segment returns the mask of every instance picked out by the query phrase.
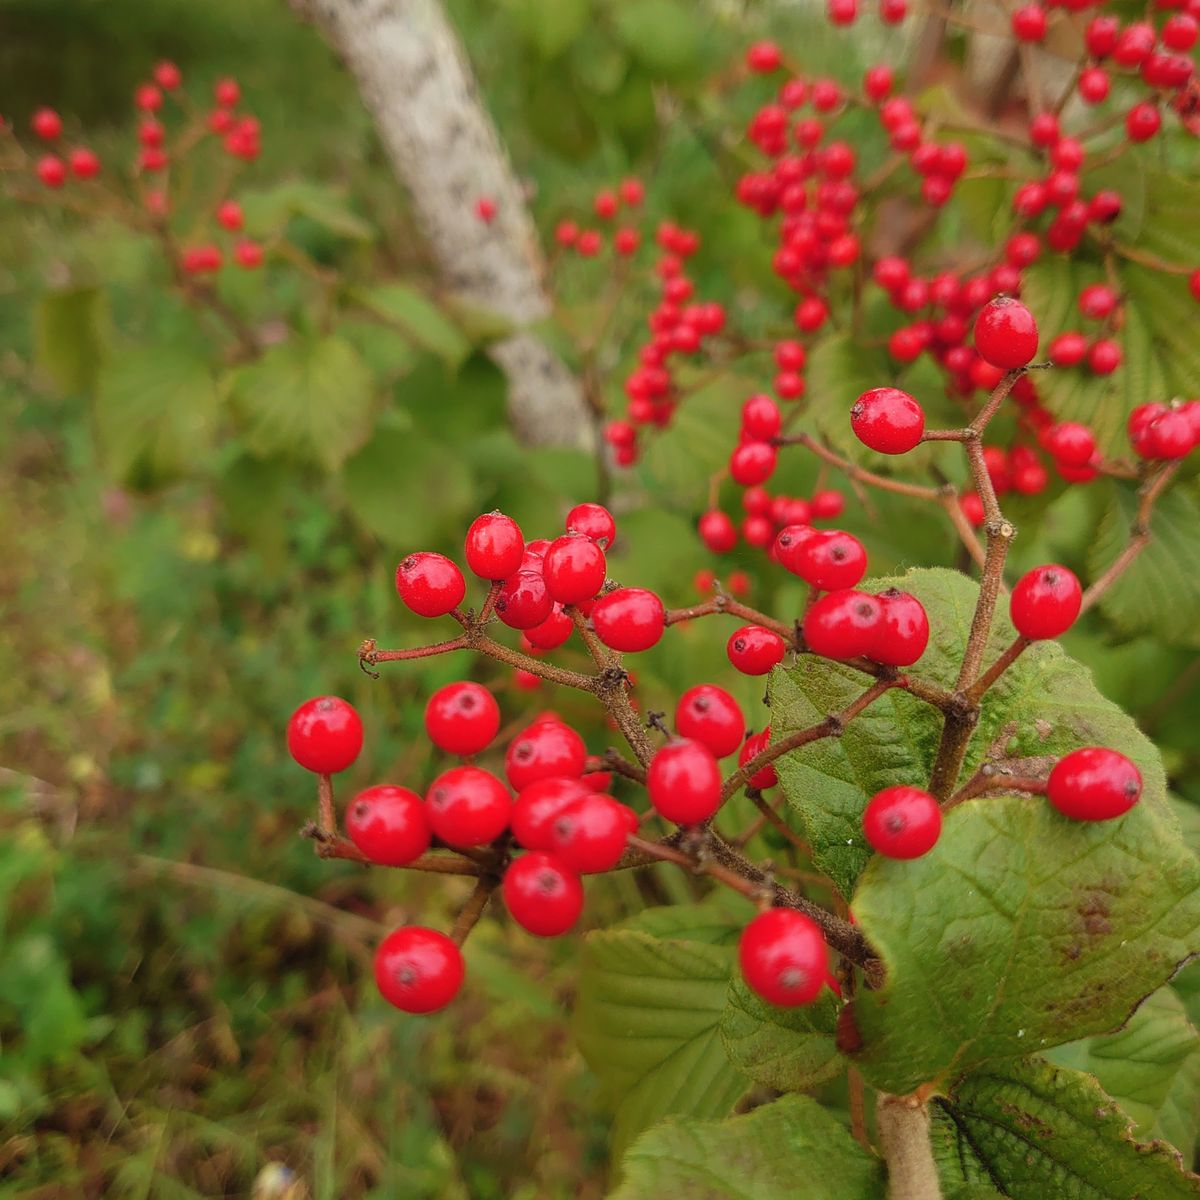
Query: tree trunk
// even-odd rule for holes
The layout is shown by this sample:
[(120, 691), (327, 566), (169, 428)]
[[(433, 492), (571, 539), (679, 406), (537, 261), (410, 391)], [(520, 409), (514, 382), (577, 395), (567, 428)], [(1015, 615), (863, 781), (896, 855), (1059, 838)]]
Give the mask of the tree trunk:
[[(537, 237), (519, 183), (480, 98), (465, 53), (437, 0), (288, 0), (295, 11), (314, 22), (354, 75), (397, 175), (410, 192), (445, 287), (458, 301), (493, 312), (521, 328), (548, 317), (552, 308), (543, 282), (544, 266)], [(519, 436), (528, 443), (590, 446), (594, 433), (580, 384), (555, 353), (532, 331), (520, 329), (490, 346), (489, 353), (508, 377), (510, 418)], [(480, 220), (475, 204), (485, 196), (497, 206), (493, 221)]]

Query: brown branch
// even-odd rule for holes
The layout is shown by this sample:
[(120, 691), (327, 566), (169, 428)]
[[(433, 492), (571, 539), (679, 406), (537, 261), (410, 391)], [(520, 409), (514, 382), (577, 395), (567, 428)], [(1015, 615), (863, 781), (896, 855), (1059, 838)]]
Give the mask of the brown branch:
[(457, 945), (461, 946), (482, 916), (493, 894), (499, 885), (501, 877), (489, 874), (479, 877), (470, 896), (458, 915), (450, 934), (451, 940)]
[(795, 640), (794, 627), (739, 602), (721, 591), (709, 600), (694, 606), (666, 610), (665, 623), (668, 626), (710, 615), (723, 614), (734, 616), (772, 630), (794, 646)]
[(942, 1193), (930, 1139), (930, 1119), (927, 1107), (917, 1096), (898, 1096), (880, 1094), (876, 1107), (877, 1130), (888, 1172), (888, 1200), (941, 1200)]
[[(372, 862), (350, 841), (337, 835), (324, 832), (314, 822), (308, 822), (300, 829), (300, 836), (313, 840), (316, 854), (323, 859), (340, 859), (373, 866)], [(467, 859), (431, 853), (426, 853), (397, 869), (412, 870), (433, 873), (474, 876), (481, 874), (479, 865)]]
[(337, 824), (333, 793), (332, 779), (329, 773), (322, 773), (317, 775), (318, 817), (319, 827), (323, 834), (330, 835), (337, 835)]
[(828, 464), (837, 468), (854, 481), (908, 497), (937, 502), (940, 498), (937, 489), (893, 479), (879, 475), (860, 467), (823, 446), (809, 434), (801, 433), (774, 439), (774, 445), (781, 446), (796, 444), (804, 446)]
[(1018, 636), (967, 691), (967, 698), (972, 702), (978, 702), (987, 691), (1032, 643), (1029, 639)]
[(1010, 775), (1005, 773), (1002, 767), (987, 762), (957, 791), (942, 805), (943, 812), (948, 811), (968, 799), (993, 793), (1008, 792), (1020, 792), (1032, 794), (1044, 794), (1047, 787), (1047, 779), (1030, 776)]

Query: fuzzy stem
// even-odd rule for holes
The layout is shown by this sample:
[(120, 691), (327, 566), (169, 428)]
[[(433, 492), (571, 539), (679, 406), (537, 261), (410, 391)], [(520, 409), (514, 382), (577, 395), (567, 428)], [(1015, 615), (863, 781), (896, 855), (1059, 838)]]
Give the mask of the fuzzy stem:
[(930, 1119), (926, 1105), (913, 1096), (901, 1097), (880, 1093), (876, 1109), (877, 1129), (888, 1172), (888, 1200), (941, 1200), (942, 1194), (930, 1140)]

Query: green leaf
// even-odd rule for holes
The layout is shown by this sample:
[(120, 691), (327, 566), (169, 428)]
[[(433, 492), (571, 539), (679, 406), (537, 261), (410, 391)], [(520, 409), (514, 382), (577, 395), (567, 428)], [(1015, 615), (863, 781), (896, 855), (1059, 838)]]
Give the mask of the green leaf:
[(625, 1180), (610, 1200), (874, 1200), (883, 1195), (883, 1165), (864, 1151), (841, 1124), (809, 1097), (789, 1096), (727, 1121), (671, 1121), (643, 1136), (631, 1149), (623, 1162)]
[(989, 1181), (1014, 1200), (1179, 1200), (1200, 1195), (1200, 1178), (1184, 1170), (1179, 1154), (1163, 1143), (1142, 1144), (1135, 1140), (1127, 1119), (1090, 1077), (1074, 1071), (1060, 1070), (1035, 1057), (1007, 1063), (1004, 1067), (966, 1076), (955, 1085), (947, 1099), (933, 1102), (934, 1142), (953, 1145), (954, 1159), (937, 1155), (944, 1170), (953, 1162), (951, 1179), (964, 1182)]
[(108, 306), (106, 294), (98, 288), (80, 287), (44, 293), (38, 300), (34, 313), (34, 340), (37, 366), (63, 394), (90, 392), (95, 385), (107, 342)]
[(376, 236), (373, 227), (356, 212), (343, 192), (334, 186), (303, 180), (292, 180), (268, 189), (241, 193), (241, 199), (248, 231), (261, 237), (280, 232), (293, 217), (304, 217), (343, 238), (356, 241), (371, 241)]
[(727, 1003), (720, 1027), (721, 1035), (729, 1060), (754, 1081), (782, 1092), (810, 1090), (840, 1074), (846, 1066), (834, 1043), (837, 1004), (827, 988), (816, 1003), (794, 1008), (781, 1008), (767, 1004), (751, 992), (739, 977), (730, 983)]
[(612, 14), (616, 30), (632, 54), (651, 70), (672, 74), (685, 72), (694, 65), (700, 51), (700, 19), (696, 11), (675, 0), (620, 0)]
[(864, 449), (850, 428), (850, 411), (858, 397), (865, 391), (880, 385), (880, 381), (890, 379), (893, 373), (892, 366), (883, 350), (862, 347), (846, 332), (823, 337), (813, 349), (808, 360), (806, 375), (808, 383), (808, 415), (815, 423), (817, 432), (840, 450), (852, 454), (856, 460), (863, 457)]
[(185, 352), (163, 345), (122, 351), (106, 363), (99, 374), (96, 401), (96, 423), (101, 452), (109, 470), (119, 479), (133, 486), (154, 486), (171, 480), (195, 468), (210, 446), (215, 426), (217, 392), (207, 363)]
[(232, 377), (233, 401), (246, 422), (248, 443), (256, 455), (278, 455), (316, 462), (333, 471), (366, 437), (374, 400), (373, 378), (357, 352), (344, 340), (335, 336), (321, 339), (299, 338), (270, 348), (258, 361), (238, 369)]
[(585, 941), (576, 1022), (579, 1047), (597, 1077), (615, 1114), (612, 1137), (618, 1152), (645, 1129), (668, 1115), (715, 1116), (728, 1114), (746, 1087), (746, 1080), (727, 1060), (718, 1031), (734, 962), (736, 925), (708, 905), (657, 908), (618, 927), (589, 934)]
[(1187, 398), (1200, 393), (1200, 344), (1192, 334), (1196, 304), (1188, 288), (1186, 278), (1127, 264), (1121, 271), (1122, 284), (1127, 296), (1126, 311), (1134, 310), (1147, 327), (1152, 339), (1152, 351), (1164, 375), (1165, 384), (1161, 392), (1145, 395), (1145, 401), (1167, 401), (1176, 397)]
[(511, 0), (511, 10), (525, 37), (534, 44), (545, 59), (554, 58), (573, 44), (588, 25), (591, 14), (590, 0)]
[[(1189, 1154), (1195, 1141), (1197, 1112), (1200, 1095), (1195, 1089), (1195, 1068), (1200, 1059), (1200, 1035), (1188, 1020), (1182, 1001), (1170, 988), (1163, 988), (1147, 997), (1120, 1031), (1061, 1046), (1047, 1055), (1052, 1063), (1091, 1074), (1134, 1122), (1134, 1135), (1139, 1138), (1164, 1137)], [(1166, 1120), (1180, 1140), (1169, 1136), (1161, 1121), (1169, 1101), (1177, 1106)], [(1184, 1093), (1190, 1093), (1190, 1102), (1182, 1106), (1190, 1110), (1191, 1122), (1180, 1121), (1179, 1103), (1189, 1099)], [(1182, 1085), (1180, 1093), (1172, 1094), (1178, 1083)]]
[(1200, 230), (1197, 226), (1196, 214), (1200, 209), (1200, 184), (1195, 177), (1184, 177), (1161, 171), (1153, 171), (1146, 174), (1146, 219), (1140, 233), (1138, 248), (1155, 256), (1191, 269), (1200, 261)]
[(471, 343), (457, 325), (447, 317), (439, 307), (411, 286), (401, 283), (390, 283), (352, 294), (352, 299), (406, 337), (415, 345), (439, 357), (452, 368), (458, 367), (471, 352)]
[[(1151, 522), (1152, 538), (1133, 563), (1100, 600), (1101, 611), (1125, 634), (1148, 632), (1172, 644), (1193, 647), (1200, 646), (1200, 509), (1193, 485), (1174, 484), (1155, 505)], [(1128, 542), (1138, 503), (1136, 489), (1116, 482), (1111, 485), (1111, 501), (1090, 548), (1089, 571), (1098, 576), (1117, 558)]]

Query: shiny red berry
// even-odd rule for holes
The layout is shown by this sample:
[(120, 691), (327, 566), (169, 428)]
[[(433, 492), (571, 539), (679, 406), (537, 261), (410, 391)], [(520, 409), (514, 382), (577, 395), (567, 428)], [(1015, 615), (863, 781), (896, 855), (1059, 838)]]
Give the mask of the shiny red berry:
[(1128, 112), (1125, 123), (1127, 135), (1132, 142), (1144, 142), (1150, 140), (1159, 132), (1162, 122), (1161, 114), (1156, 104), (1150, 101), (1144, 101), (1137, 104)]
[(526, 930), (538, 936), (551, 937), (566, 933), (575, 925), (583, 909), (584, 891), (578, 875), (552, 854), (536, 851), (517, 858), (505, 871), (502, 888), (505, 903), (514, 920)]
[(701, 515), (698, 524), (698, 532), (707, 549), (713, 553), (719, 554), (728, 553), (736, 546), (738, 538), (737, 529), (732, 519), (722, 511), (714, 509)]
[(590, 503), (582, 503), (572, 508), (568, 513), (565, 522), (565, 528), (568, 533), (578, 533), (593, 540), (605, 549), (610, 547), (616, 536), (616, 523), (610, 511), (600, 504)]
[(783, 659), (786, 649), (786, 642), (777, 632), (758, 625), (747, 625), (733, 633), (727, 642), (727, 653), (730, 661), (735, 668), (744, 674), (755, 676), (766, 674)]
[(1109, 820), (1123, 815), (1137, 803), (1142, 791), (1142, 778), (1136, 766), (1122, 754), (1107, 748), (1089, 747), (1076, 750), (1062, 757), (1052, 770), (1047, 783), (1047, 796), (1051, 804), (1064, 815), (1075, 820)]
[(519, 526), (512, 518), (496, 511), (477, 517), (468, 528), (464, 546), (465, 558), (469, 569), (480, 578), (492, 581), (507, 579), (521, 568), (526, 543)]
[(981, 309), (974, 326), (974, 339), (976, 350), (985, 361), (997, 368), (1008, 370), (1025, 366), (1035, 357), (1038, 345), (1038, 329), (1032, 313), (1020, 302), (1010, 297), (1002, 296), (991, 301)]
[(834, 490), (823, 490), (814, 493), (811, 499), (810, 506), (812, 518), (818, 520), (835, 518), (843, 512), (845, 507), (845, 499), (841, 492)]
[(465, 581), (457, 565), (441, 554), (430, 552), (418, 552), (408, 555), (398, 566), (396, 572), (396, 589), (401, 599), (413, 613), (426, 617), (440, 616), (452, 611), (465, 596)]
[(631, 811), (608, 795), (590, 794), (565, 806), (555, 817), (551, 824), (550, 851), (571, 869), (582, 874), (606, 871), (612, 868), (621, 857), (636, 818)]
[(432, 832), (421, 797), (410, 789), (389, 785), (379, 785), (362, 790), (351, 802), (346, 811), (346, 830), (357, 848), (373, 863), (385, 866), (401, 866), (411, 862), (429, 849)]
[(500, 620), (511, 628), (526, 630), (539, 626), (551, 616), (554, 603), (538, 561), (536, 569), (524, 569), (506, 579), (495, 602), (495, 610)]
[(680, 696), (675, 710), (675, 729), (681, 736), (703, 744), (719, 759), (733, 753), (741, 746), (745, 733), (745, 719), (738, 703), (727, 691), (714, 685), (702, 684), (689, 689)]
[(834, 530), (823, 530), (804, 540), (797, 553), (798, 574), (813, 587), (825, 591), (853, 588), (864, 576), (867, 566), (867, 555), (862, 543), (850, 534)]
[(885, 454), (904, 454), (920, 443), (925, 425), (924, 410), (910, 394), (893, 387), (878, 387), (861, 394), (851, 410), (851, 425), (856, 436), (869, 448)]
[(741, 973), (747, 985), (763, 999), (773, 1005), (791, 1007), (812, 1003), (821, 992), (828, 974), (828, 953), (819, 927), (809, 918), (792, 908), (772, 908), (756, 916), (745, 928), (740, 938), (738, 954)]
[(437, 931), (418, 926), (405, 926), (387, 935), (378, 947), (374, 962), (375, 979), (379, 990), (385, 1000), (405, 1012), (423, 1014), (440, 1010), (456, 996), (463, 982), (465, 967), (460, 950), (451, 939)]
[(513, 806), (510, 823), (514, 838), (522, 846), (528, 849), (545, 850), (550, 848), (553, 821), (563, 809), (573, 802), (593, 794), (588, 782), (594, 777), (589, 775), (582, 778), (542, 778), (521, 789)]
[(892, 588), (878, 594), (877, 598), (883, 608), (872, 647), (867, 654), (876, 661), (891, 666), (911, 666), (920, 659), (928, 645), (930, 630), (927, 614), (921, 602), (911, 594)]
[[(768, 747), (772, 730), (768, 725), (762, 731), (747, 738), (739, 752), (738, 759), (739, 767), (744, 766)], [(748, 787), (761, 791), (776, 785), (779, 781), (774, 763), (769, 763), (753, 774), (747, 782)]]
[(729, 461), (729, 472), (733, 481), (741, 486), (747, 487), (765, 483), (774, 472), (777, 462), (778, 452), (774, 446), (764, 441), (747, 441), (735, 448)]
[(751, 71), (758, 73), (771, 73), (780, 67), (782, 60), (780, 48), (773, 42), (765, 41), (751, 45), (746, 54), (746, 64)]
[(1072, 626), (1080, 612), (1082, 593), (1078, 578), (1067, 568), (1054, 563), (1033, 569), (1023, 576), (1013, 588), (1010, 599), (1010, 613), (1013, 624), (1021, 636), (1033, 640), (1053, 639), (1065, 632)]
[(287, 731), (288, 749), (295, 761), (307, 770), (321, 774), (333, 774), (347, 769), (357, 758), (363, 743), (362, 723), (355, 709), (346, 701), (334, 696), (324, 696), (310, 699), (296, 709), (289, 720)]
[(942, 824), (941, 809), (932, 794), (915, 787), (899, 785), (886, 788), (876, 794), (868, 804), (863, 815), (863, 831), (868, 842), (876, 852), (893, 859), (912, 859), (924, 855), (937, 843)]
[(1101, 375), (1111, 374), (1119, 367), (1122, 360), (1122, 354), (1120, 346), (1115, 342), (1109, 339), (1101, 339), (1094, 342), (1087, 352), (1087, 362), (1090, 369), (1093, 373)]
[(508, 827), (512, 804), (509, 794), (501, 781), (489, 772), (473, 766), (460, 766), (443, 773), (433, 781), (425, 797), (426, 811), (434, 834), (449, 845), (462, 848), (485, 844), (495, 839)]
[(519, 792), (538, 780), (552, 778), (578, 778), (583, 775), (586, 759), (586, 746), (577, 732), (557, 719), (536, 721), (513, 738), (506, 753), (505, 772), (512, 787)]
[(703, 743), (686, 738), (678, 738), (667, 743), (656, 752), (647, 771), (647, 788), (651, 802), (657, 812), (665, 819), (681, 825), (696, 824), (710, 819), (720, 807), (721, 773), (713, 752)]
[(1115, 290), (1105, 284), (1092, 284), (1083, 288), (1078, 298), (1078, 307), (1081, 314), (1085, 317), (1096, 320), (1102, 320), (1110, 315), (1117, 306), (1119, 298)]
[(1063, 422), (1050, 427), (1042, 436), (1042, 444), (1048, 453), (1059, 462), (1069, 466), (1085, 466), (1096, 453), (1096, 444), (1094, 435), (1086, 426), (1073, 422)]
[(806, 645), (811, 652), (833, 659), (846, 660), (875, 652), (883, 615), (883, 605), (878, 598), (856, 590), (829, 592), (821, 597), (808, 609), (803, 622), (803, 632)]
[(634, 652), (647, 650), (659, 642), (665, 627), (665, 612), (662, 602), (656, 594), (645, 589), (633, 588), (620, 588), (606, 594), (596, 601), (592, 608), (590, 619), (597, 636), (604, 645), (619, 652)]
[(1023, 42), (1041, 42), (1045, 36), (1047, 31), (1047, 18), (1045, 10), (1037, 5), (1026, 5), (1013, 12), (1011, 19), (1011, 25), (1014, 36)]
[(500, 721), (499, 706), (490, 691), (478, 683), (463, 681), (445, 685), (430, 696), (426, 706), (424, 718), (426, 733), (435, 746), (447, 753), (465, 756), (477, 754), (486, 748), (498, 732)]
[(746, 400), (742, 408), (742, 429), (747, 437), (755, 440), (766, 441), (778, 436), (781, 430), (782, 420), (778, 405), (768, 396), (756, 393)]
[(1048, 356), (1057, 366), (1074, 366), (1082, 361), (1087, 351), (1087, 341), (1082, 333), (1074, 332), (1066, 332), (1057, 336), (1051, 341), (1048, 351)]
[(604, 583), (607, 567), (605, 555), (599, 544), (583, 534), (568, 534), (553, 541), (547, 550), (543, 560), (543, 574), (552, 599), (562, 604), (576, 604), (594, 597)]

